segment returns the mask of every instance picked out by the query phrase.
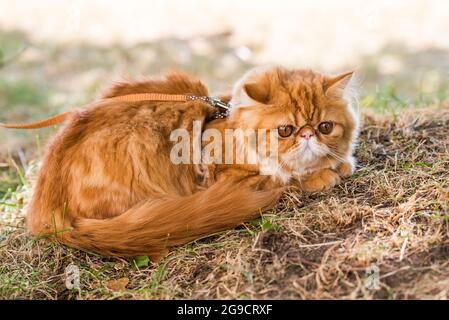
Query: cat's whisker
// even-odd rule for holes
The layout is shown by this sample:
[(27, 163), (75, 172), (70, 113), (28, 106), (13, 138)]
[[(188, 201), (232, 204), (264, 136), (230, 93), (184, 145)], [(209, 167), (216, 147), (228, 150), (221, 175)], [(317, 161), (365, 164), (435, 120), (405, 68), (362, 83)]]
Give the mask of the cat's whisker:
[(328, 155), (332, 157), (341, 162), (346, 162), (346, 159), (342, 157), (342, 156), (331, 150), (329, 150)]

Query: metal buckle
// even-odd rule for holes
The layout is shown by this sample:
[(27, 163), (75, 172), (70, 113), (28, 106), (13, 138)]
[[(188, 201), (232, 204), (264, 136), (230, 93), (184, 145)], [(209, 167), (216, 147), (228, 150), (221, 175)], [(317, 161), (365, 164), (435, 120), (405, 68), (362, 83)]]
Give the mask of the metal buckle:
[(223, 109), (227, 111), (231, 108), (230, 107), (229, 104), (222, 101), (218, 98), (214, 97), (208, 97), (208, 101), (212, 106)]
[(227, 117), (228, 117), (230, 109), (230, 105), (220, 100), (219, 98), (206, 96), (196, 96), (190, 95), (186, 97), (188, 101), (193, 101), (198, 100), (203, 101), (207, 103), (213, 107), (217, 109), (212, 115), (211, 119), (223, 119)]

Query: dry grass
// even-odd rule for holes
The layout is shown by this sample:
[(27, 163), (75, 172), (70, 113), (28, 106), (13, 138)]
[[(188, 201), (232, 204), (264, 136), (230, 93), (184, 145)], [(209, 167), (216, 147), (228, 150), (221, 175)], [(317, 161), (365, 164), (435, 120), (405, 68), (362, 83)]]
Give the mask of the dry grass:
[[(105, 258), (28, 237), (23, 228), (23, 218), (8, 223), (15, 226), (3, 227), (3, 241), (0, 245), (0, 298), (85, 299), (177, 299), (181, 298), (202, 299), (279, 299), (344, 299), (351, 298), (373, 299), (449, 298), (449, 292), (449, 105), (404, 112), (397, 118), (366, 115), (357, 153), (359, 168), (356, 174), (341, 185), (326, 193), (302, 194), (292, 191), (286, 194), (274, 210), (264, 213), (261, 219), (245, 225), (175, 249), (157, 265), (137, 268), (134, 262), (119, 259)], [(64, 269), (73, 262), (81, 269), (81, 287), (79, 291), (66, 289), (64, 282)], [(366, 267), (376, 265), (380, 271), (380, 288), (375, 290), (365, 287)], [(21, 198), (28, 198), (29, 190), (26, 182), (16, 194), (8, 195), (15, 203), (2, 211), (18, 212), (22, 209)]]

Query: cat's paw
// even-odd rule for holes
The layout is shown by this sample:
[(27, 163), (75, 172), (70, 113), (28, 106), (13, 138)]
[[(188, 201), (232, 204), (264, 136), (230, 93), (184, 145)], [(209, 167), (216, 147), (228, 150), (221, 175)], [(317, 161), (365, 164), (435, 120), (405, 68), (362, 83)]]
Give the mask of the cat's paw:
[(330, 169), (324, 169), (313, 173), (309, 175), (302, 179), (300, 185), (302, 190), (309, 192), (314, 192), (318, 191), (327, 190), (333, 187), (341, 182), (340, 175), (336, 172)]
[(354, 173), (355, 169), (353, 165), (351, 163), (347, 162), (348, 163), (343, 163), (339, 165), (336, 169), (336, 170), (341, 177), (346, 178), (350, 176)]
[(339, 164), (335, 170), (341, 177), (345, 178), (351, 176), (355, 171), (356, 165), (356, 161), (354, 157), (353, 156), (349, 156), (347, 159), (347, 161)]

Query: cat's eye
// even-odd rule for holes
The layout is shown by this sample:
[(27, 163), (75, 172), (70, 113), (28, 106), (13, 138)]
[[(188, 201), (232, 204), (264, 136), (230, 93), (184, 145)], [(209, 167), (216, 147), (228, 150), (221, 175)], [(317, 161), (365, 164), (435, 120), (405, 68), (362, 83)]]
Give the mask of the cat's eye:
[(279, 126), (278, 128), (278, 132), (279, 136), (283, 137), (284, 138), (288, 137), (292, 135), (294, 131), (294, 126), (290, 125), (285, 125), (287, 126)]
[(334, 125), (334, 123), (329, 121), (327, 121), (319, 124), (318, 128), (319, 132), (326, 135), (331, 133), (333, 129)]

